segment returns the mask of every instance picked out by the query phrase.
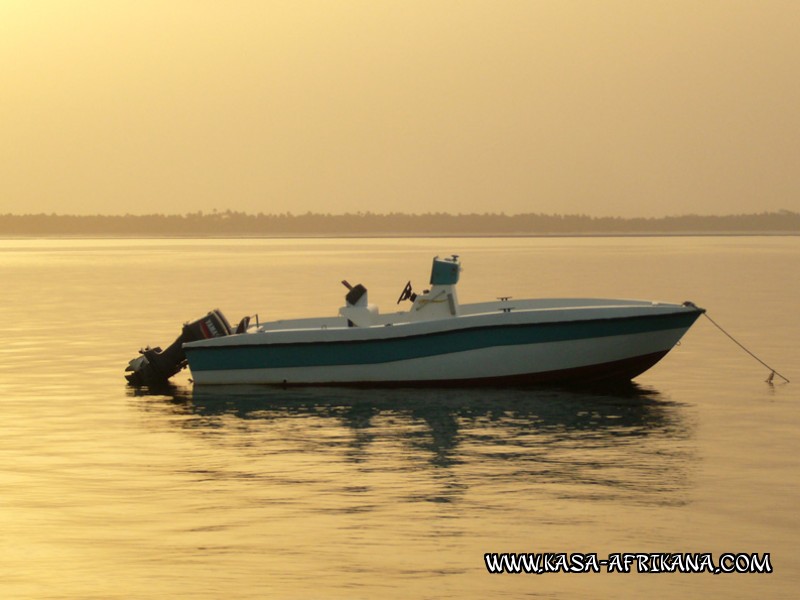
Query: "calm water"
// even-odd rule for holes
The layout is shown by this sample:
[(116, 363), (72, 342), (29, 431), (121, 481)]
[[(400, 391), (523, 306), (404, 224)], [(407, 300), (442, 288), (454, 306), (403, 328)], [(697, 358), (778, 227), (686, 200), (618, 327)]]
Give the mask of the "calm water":
[[(0, 440), (0, 598), (365, 598), (794, 597), (800, 581), (798, 494), (800, 490), (800, 319), (800, 238), (772, 237), (688, 238), (297, 240), (0, 240), (1, 307), (0, 390), (4, 420)], [(184, 373), (170, 390), (149, 394), (126, 388), (122, 369), (142, 345), (171, 343), (183, 323), (219, 306), (232, 321), (256, 312), (263, 319), (335, 314), (345, 291), (338, 281), (363, 282), (382, 309), (389, 312), (407, 279), (424, 288), (433, 254), (460, 253), (464, 266), (459, 294), (463, 303), (505, 296), (611, 296), (673, 301), (692, 300), (794, 383), (767, 385), (767, 372), (702, 318), (669, 356), (625, 391), (509, 390), (404, 391), (227, 389), (194, 391)], [(483, 553), (502, 552), (770, 552), (775, 573), (769, 575), (651, 574), (487, 575)]]

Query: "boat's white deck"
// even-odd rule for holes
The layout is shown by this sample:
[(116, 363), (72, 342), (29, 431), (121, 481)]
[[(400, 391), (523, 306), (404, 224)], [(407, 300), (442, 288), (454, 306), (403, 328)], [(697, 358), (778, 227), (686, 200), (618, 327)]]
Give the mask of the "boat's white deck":
[[(495, 315), (499, 313), (556, 313), (564, 316), (565, 312), (581, 311), (586, 310), (591, 312), (598, 309), (621, 309), (639, 307), (677, 307), (681, 305), (638, 300), (590, 298), (563, 298), (523, 299), (517, 300), (512, 298), (504, 301), (495, 301), (460, 305), (458, 317), (472, 317), (482, 315)], [(262, 323), (257, 328), (252, 327), (248, 333), (276, 331), (334, 329), (348, 329), (347, 319), (341, 316), (284, 320)], [(407, 310), (390, 313), (374, 315), (371, 328), (376, 328), (418, 322)], [(431, 319), (435, 321), (448, 320), (454, 318), (449, 316), (444, 318)]]

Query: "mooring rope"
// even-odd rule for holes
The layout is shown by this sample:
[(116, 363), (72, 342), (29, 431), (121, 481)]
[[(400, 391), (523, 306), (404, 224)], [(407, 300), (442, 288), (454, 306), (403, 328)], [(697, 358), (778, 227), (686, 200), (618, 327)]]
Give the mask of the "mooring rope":
[(772, 372), (766, 381), (771, 383), (775, 375), (777, 375), (786, 382), (789, 383), (789, 379), (788, 379), (766, 363), (748, 349), (723, 328), (706, 313), (703, 313), (706, 318), (724, 334), (757, 361)]

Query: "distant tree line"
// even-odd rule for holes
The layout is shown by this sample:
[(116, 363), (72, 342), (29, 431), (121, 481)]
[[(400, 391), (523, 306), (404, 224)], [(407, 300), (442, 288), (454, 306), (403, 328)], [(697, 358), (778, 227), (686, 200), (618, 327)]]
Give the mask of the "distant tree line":
[(344, 214), (253, 214), (228, 210), (206, 213), (201, 211), (182, 215), (112, 215), (0, 214), (0, 236), (71, 236), (182, 237), (205, 236), (231, 237), (236, 236), (262, 237), (299, 236), (422, 236), (457, 235), (471, 236), (552, 235), (769, 233), (800, 234), (800, 213), (785, 211), (719, 216), (690, 215), (654, 218), (593, 217), (585, 215), (553, 215), (532, 213), (512, 215), (502, 213), (464, 214), (433, 213), (419, 214), (361, 212)]

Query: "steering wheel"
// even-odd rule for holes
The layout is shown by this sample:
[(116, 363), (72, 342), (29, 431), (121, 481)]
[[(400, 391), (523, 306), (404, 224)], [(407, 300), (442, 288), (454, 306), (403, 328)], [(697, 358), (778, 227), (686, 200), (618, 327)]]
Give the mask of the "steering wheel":
[(402, 291), (397, 301), (397, 305), (401, 302), (410, 298), (412, 294), (412, 288), (411, 283), (409, 280), (408, 282)]

